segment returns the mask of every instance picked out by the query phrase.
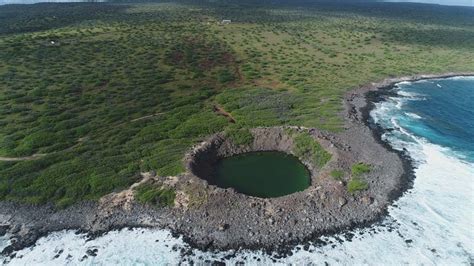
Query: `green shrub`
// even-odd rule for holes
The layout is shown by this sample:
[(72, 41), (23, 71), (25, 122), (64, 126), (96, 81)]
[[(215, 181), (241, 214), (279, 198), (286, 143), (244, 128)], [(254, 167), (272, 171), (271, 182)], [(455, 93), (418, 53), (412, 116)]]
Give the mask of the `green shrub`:
[(335, 180), (342, 181), (344, 174), (345, 173), (341, 170), (332, 170), (330, 174)]
[(53, 144), (58, 140), (57, 136), (53, 133), (49, 132), (36, 132), (25, 137), (22, 142), (20, 146), (17, 149), (17, 153), (23, 155), (30, 155), (36, 150), (41, 147), (45, 147)]
[[(447, 12), (438, 25), (424, 25), (409, 12), (396, 21), (384, 18), (393, 16), (393, 7), (378, 10), (380, 16), (375, 18), (362, 11), (356, 16), (345, 11), (324, 13), (329, 19), (322, 21), (320, 13), (326, 9), (318, 4), (321, 12), (308, 12), (304, 10), (279, 9), (277, 13), (267, 11), (267, 7), (226, 9), (204, 5), (199, 10), (184, 6), (134, 5), (131, 12), (121, 12), (129, 6), (83, 4), (33, 8), (10, 6), (11, 12), (1, 12), (0, 45), (0, 155), (8, 157), (27, 156), (36, 153), (49, 155), (29, 161), (0, 162), (0, 199), (20, 202), (55, 203), (60, 207), (84, 200), (96, 200), (109, 193), (123, 189), (136, 182), (139, 172), (153, 170), (160, 175), (174, 175), (183, 171), (183, 155), (197, 140), (230, 127), (228, 119), (213, 112), (210, 106), (216, 103), (232, 115), (239, 124), (247, 128), (292, 125), (336, 131), (343, 130), (342, 99), (347, 90), (390, 75), (405, 75), (409, 73), (460, 71), (472, 70), (473, 38), (470, 13)], [(222, 12), (237, 18), (247, 26), (209, 27), (201, 23), (202, 17), (211, 17)], [(313, 147), (310, 140), (308, 150), (305, 145), (298, 147), (302, 153), (322, 166), (330, 156)], [(238, 143), (251, 143), (247, 131), (236, 131), (234, 137)], [(354, 22), (372, 33), (346, 34), (354, 31)], [(348, 169), (344, 174), (364, 178), (364, 171)], [(430, 18), (429, 9), (421, 10), (424, 18)], [(230, 85), (233, 78), (240, 80), (242, 75), (241, 82)], [(406, 40), (400, 51), (399, 39)], [(57, 45), (49, 45), (50, 40), (58, 40)], [(88, 22), (85, 29), (80, 21)], [(67, 19), (49, 19), (62, 16)], [(452, 26), (460, 29), (453, 33)], [(372, 63), (383, 60), (384, 64)]]
[(1, 182), (0, 185), (0, 200), (3, 200), (8, 194), (9, 189), (8, 184), (7, 182)]
[(349, 182), (347, 186), (348, 192), (353, 193), (364, 190), (368, 188), (368, 183), (363, 180), (359, 178), (352, 178)]
[(311, 159), (317, 167), (322, 168), (331, 158), (331, 154), (324, 150), (318, 142), (314, 140), (312, 136), (307, 133), (298, 133), (294, 138), (294, 146), (293, 151), (297, 157)]
[(188, 138), (198, 136), (206, 136), (223, 130), (228, 123), (227, 119), (222, 116), (219, 116), (209, 111), (202, 112), (190, 116), (171, 132), (171, 135), (176, 138)]
[(192, 142), (188, 139), (177, 139), (175, 140), (164, 140), (156, 142), (142, 153), (143, 158), (140, 165), (140, 170), (145, 172), (150, 171), (156, 171), (158, 175), (163, 176), (169, 176), (176, 175), (185, 171), (182, 160), (183, 152), (190, 146)]
[(235, 77), (229, 70), (225, 69), (226, 70), (220, 70), (217, 76), (217, 80), (221, 83), (225, 83), (236, 80), (235, 79)]
[(353, 177), (359, 177), (366, 173), (370, 172), (371, 170), (371, 166), (367, 164), (363, 163), (357, 163), (352, 165), (351, 172)]
[(138, 202), (143, 203), (151, 204), (159, 207), (172, 206), (174, 202), (176, 194), (174, 189), (170, 188), (157, 187), (151, 184), (144, 184), (136, 188), (134, 195)]
[(234, 128), (233, 128), (226, 130), (226, 132), (225, 133), (227, 137), (231, 139), (234, 144), (239, 145), (250, 145), (253, 141), (254, 138), (252, 134), (249, 129), (245, 128), (238, 129)]
[(56, 207), (59, 209), (64, 209), (68, 207), (73, 204), (75, 200), (72, 198), (63, 198), (59, 200), (56, 203)]
[(179, 174), (185, 172), (185, 168), (182, 161), (180, 160), (176, 160), (173, 162), (169, 163), (166, 165), (158, 169), (157, 172), (160, 176), (174, 176)]

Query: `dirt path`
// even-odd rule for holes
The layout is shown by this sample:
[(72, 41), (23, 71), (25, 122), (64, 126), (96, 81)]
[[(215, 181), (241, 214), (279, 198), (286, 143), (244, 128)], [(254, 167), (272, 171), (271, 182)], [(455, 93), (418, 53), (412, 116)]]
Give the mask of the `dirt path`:
[(221, 107), (218, 105), (214, 105), (213, 109), (215, 110), (213, 111), (220, 115), (227, 117), (228, 121), (231, 123), (236, 123), (236, 121), (232, 116), (231, 114), (226, 111)]
[(19, 157), (1, 157), (0, 155), (0, 161), (13, 162), (17, 161), (34, 160), (45, 156), (48, 154), (35, 154), (31, 156)]
[(114, 192), (104, 196), (100, 199), (99, 203), (99, 207), (102, 211), (101, 213), (104, 215), (109, 215), (113, 213), (114, 208), (120, 207), (126, 210), (130, 210), (131, 209), (134, 197), (134, 189), (139, 186), (153, 179), (155, 176), (150, 173), (141, 173), (142, 179), (137, 182), (133, 184), (127, 189), (123, 190), (119, 192)]
[(130, 122), (134, 122), (149, 118), (163, 114), (164, 114), (163, 112), (161, 113), (157, 113), (145, 116), (130, 120)]

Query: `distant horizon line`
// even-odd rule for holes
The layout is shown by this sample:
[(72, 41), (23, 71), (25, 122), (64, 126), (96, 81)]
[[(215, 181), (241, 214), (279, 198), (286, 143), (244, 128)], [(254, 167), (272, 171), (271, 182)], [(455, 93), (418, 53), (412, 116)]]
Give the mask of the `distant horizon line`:
[(404, 3), (417, 3), (428, 4), (437, 5), (452, 6), (473, 7), (474, 7), (474, 0), (456, 0), (452, 1), (432, 0), (382, 0), (378, 2), (383, 2)]
[[(366, 2), (375, 2), (398, 3), (413, 3), (437, 5), (449, 6), (470, 7), (474, 7), (474, 0), (432, 0), (376, 0), (372, 1), (370, 0), (366, 0)], [(0, 0), (0, 5), (11, 4), (24, 4), (47, 3), (57, 3), (90, 2), (113, 2), (115, 1), (101, 0)], [(139, 3), (142, 1), (135, 1)], [(129, 2), (135, 2), (133, 0)]]

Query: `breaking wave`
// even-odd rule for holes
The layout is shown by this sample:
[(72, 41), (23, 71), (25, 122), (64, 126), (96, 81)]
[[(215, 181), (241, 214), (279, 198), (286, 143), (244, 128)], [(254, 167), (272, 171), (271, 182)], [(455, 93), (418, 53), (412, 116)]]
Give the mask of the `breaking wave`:
[[(417, 264), (458, 264), (472, 265), (474, 256), (474, 223), (472, 213), (474, 205), (474, 167), (471, 156), (474, 152), (470, 146), (445, 145), (459, 140), (455, 134), (441, 135), (445, 138), (455, 138), (448, 141), (439, 141), (439, 129), (432, 125), (439, 125), (453, 130), (457, 128), (450, 111), (450, 125), (446, 125), (441, 116), (426, 116), (422, 107), (436, 104), (433, 88), (455, 91), (459, 86), (467, 86), (471, 94), (464, 97), (474, 97), (474, 78), (439, 79), (434, 82), (402, 82), (395, 90), (399, 97), (390, 97), (385, 101), (377, 103), (371, 114), (373, 121), (388, 131), (382, 137), (396, 149), (405, 151), (416, 163), (414, 186), (408, 191), (389, 208), (388, 215), (383, 221), (368, 228), (358, 229), (351, 232), (322, 238), (308, 244), (296, 246), (291, 255), (284, 258), (258, 251), (204, 252), (190, 248), (181, 238), (174, 238), (169, 231), (157, 229), (126, 229), (110, 232), (89, 242), (86, 235), (70, 231), (57, 232), (40, 239), (35, 246), (17, 252), (15, 258), (4, 258), (5, 262), (12, 264), (30, 265), (35, 264), (59, 265), (68, 264), (115, 264), (119, 265), (142, 264), (172, 264), (194, 262), (224, 261), (232, 264), (244, 261), (249, 264), (266, 263), (296, 264), (312, 262), (316, 264), (359, 264), (382, 265)], [(460, 136), (474, 134), (468, 126), (466, 131)], [(463, 107), (463, 104), (451, 103), (451, 108)], [(462, 118), (474, 121), (474, 116)], [(5, 238), (0, 245), (5, 246), (7, 241)], [(424, 103), (418, 106), (415, 101)]]

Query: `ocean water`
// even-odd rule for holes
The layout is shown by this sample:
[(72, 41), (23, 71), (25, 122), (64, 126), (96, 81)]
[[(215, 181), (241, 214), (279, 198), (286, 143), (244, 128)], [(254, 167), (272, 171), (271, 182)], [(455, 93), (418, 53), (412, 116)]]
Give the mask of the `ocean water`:
[[(126, 229), (112, 232), (93, 240), (88, 241), (85, 235), (69, 231), (57, 232), (40, 239), (35, 246), (17, 252), (14, 258), (3, 258), (4, 262), (13, 265), (147, 265), (213, 261), (223, 261), (233, 263), (244, 261), (249, 264), (292, 264), (383, 265), (418, 264), (431, 265), (472, 265), (474, 261), (474, 200), (473, 125), (474, 117), (471, 109), (474, 105), (474, 77), (458, 77), (446, 79), (399, 83), (393, 94), (377, 104), (371, 115), (374, 122), (389, 130), (383, 137), (396, 149), (405, 149), (416, 163), (414, 186), (389, 208), (389, 214), (382, 222), (367, 228), (354, 230), (350, 238), (345, 235), (326, 236), (321, 238), (326, 244), (313, 244), (295, 247), (292, 255), (278, 260), (274, 256), (255, 251), (232, 251), (215, 253), (192, 250), (179, 238), (173, 238), (169, 231), (156, 229)], [(0, 248), (8, 244), (5, 237), (0, 243)]]
[(393, 114), (391, 121), (384, 120), (383, 115), (376, 111), (377, 116), (376, 118), (384, 127), (393, 128), (401, 127), (400, 132), (393, 137), (410, 138), (415, 142), (419, 139), (444, 147), (448, 148), (467, 161), (474, 162), (474, 105), (473, 78), (454, 77), (456, 78), (445, 79), (427, 80), (411, 83), (408, 82), (400, 83), (395, 90), (399, 96), (390, 98), (391, 99), (381, 107), (391, 109), (384, 114)]

